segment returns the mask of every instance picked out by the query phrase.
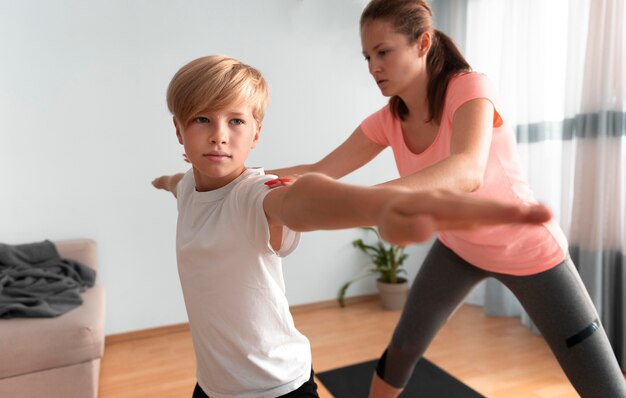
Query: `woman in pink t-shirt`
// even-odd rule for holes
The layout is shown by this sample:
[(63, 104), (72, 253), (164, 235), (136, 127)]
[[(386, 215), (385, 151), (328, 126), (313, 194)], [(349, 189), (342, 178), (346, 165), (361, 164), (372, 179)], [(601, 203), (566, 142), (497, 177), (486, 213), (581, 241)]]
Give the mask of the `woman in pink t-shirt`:
[[(418, 190), (447, 190), (519, 204), (535, 203), (532, 192), (523, 176), (517, 155), (513, 131), (501, 114), (500, 101), (486, 76), (474, 72), (451, 40), (444, 34), (432, 28), (432, 12), (425, 0), (372, 0), (364, 10), (360, 22), (363, 53), (370, 71), (383, 95), (391, 98), (389, 104), (365, 119), (346, 141), (318, 163), (271, 171), (280, 175), (320, 172), (338, 179), (366, 164), (388, 146), (392, 148), (400, 177), (385, 184), (403, 186)], [(566, 238), (557, 224), (551, 221), (541, 225), (512, 224), (465, 231), (442, 232), (430, 251), (413, 283), (409, 297), (390, 343), (380, 359), (372, 382), (371, 397), (397, 397), (407, 383), (417, 362), (437, 332), (474, 286), (487, 277), (493, 277), (504, 283), (517, 297), (539, 328), (575, 389), (584, 397), (626, 397), (626, 384), (596, 311), (568, 254)]]

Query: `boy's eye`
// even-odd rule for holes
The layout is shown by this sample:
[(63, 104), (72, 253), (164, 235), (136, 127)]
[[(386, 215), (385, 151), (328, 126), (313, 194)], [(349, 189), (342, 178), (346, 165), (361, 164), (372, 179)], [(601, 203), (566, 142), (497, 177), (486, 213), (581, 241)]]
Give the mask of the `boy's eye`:
[(369, 56), (364, 56), (364, 59), (369, 62), (370, 58)]
[(381, 50), (376, 53), (381, 57), (385, 56), (388, 51), (389, 50)]
[(209, 123), (209, 119), (205, 117), (197, 117), (192, 120), (196, 123)]
[(243, 121), (245, 120), (239, 119), (235, 118), (237, 119), (233, 119), (230, 121), (232, 124), (239, 125), (246, 123)]

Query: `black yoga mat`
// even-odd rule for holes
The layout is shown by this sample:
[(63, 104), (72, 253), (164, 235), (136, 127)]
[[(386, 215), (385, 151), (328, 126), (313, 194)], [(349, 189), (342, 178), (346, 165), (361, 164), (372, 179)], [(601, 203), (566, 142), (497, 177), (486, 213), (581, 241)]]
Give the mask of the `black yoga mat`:
[[(418, 363), (412, 376), (406, 388), (399, 398), (486, 398), (424, 358), (422, 358)], [(376, 365), (377, 359), (316, 374), (318, 378), (335, 398), (368, 398), (370, 381)]]

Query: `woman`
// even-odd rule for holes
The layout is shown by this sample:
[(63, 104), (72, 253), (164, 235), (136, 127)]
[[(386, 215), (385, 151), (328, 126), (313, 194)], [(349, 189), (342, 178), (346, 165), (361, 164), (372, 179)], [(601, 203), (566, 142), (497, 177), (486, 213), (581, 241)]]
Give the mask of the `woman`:
[[(424, 0), (372, 0), (365, 9), (360, 20), (362, 49), (370, 71), (383, 95), (391, 98), (389, 104), (365, 119), (347, 140), (319, 162), (269, 172), (281, 175), (321, 172), (338, 179), (366, 164), (388, 146), (392, 147), (400, 177), (385, 185), (400, 185), (418, 190), (442, 189), (517, 203), (535, 203), (532, 193), (522, 175), (512, 130), (500, 113), (500, 105), (493, 88), (485, 76), (474, 72), (451, 40), (432, 26), (432, 11)], [(507, 225), (460, 232), (442, 232), (427, 256), (412, 286), (409, 297), (390, 343), (380, 359), (372, 381), (370, 397), (397, 397), (407, 383), (416, 364), (437, 332), (473, 287), (486, 277), (494, 277), (506, 285), (517, 297), (539, 328), (575, 389), (583, 397), (626, 397), (625, 381), (593, 305), (567, 252), (567, 240), (554, 220), (540, 225)]]

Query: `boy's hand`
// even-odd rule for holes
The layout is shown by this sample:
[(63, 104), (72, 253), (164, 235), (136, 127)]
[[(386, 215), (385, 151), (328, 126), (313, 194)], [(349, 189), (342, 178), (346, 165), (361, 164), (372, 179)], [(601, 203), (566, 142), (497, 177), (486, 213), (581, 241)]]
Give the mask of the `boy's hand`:
[(402, 194), (388, 204), (382, 211), (379, 218), (378, 228), (381, 235), (388, 242), (403, 246), (408, 244), (428, 240), (436, 231), (447, 230), (472, 229), (487, 225), (514, 223), (544, 223), (552, 218), (551, 212), (543, 205), (523, 205), (507, 204), (490, 200), (477, 198), (466, 194), (457, 194), (445, 191), (436, 191), (432, 192), (419, 192)]
[(167, 190), (168, 185), (167, 184), (169, 180), (170, 176), (161, 176), (159, 177), (158, 177), (152, 181), (152, 184), (155, 188), (160, 189)]
[(165, 190), (171, 192), (176, 198), (176, 193), (177, 185), (184, 175), (183, 173), (172, 175), (166, 175), (158, 177), (152, 181), (152, 185), (156, 188)]

